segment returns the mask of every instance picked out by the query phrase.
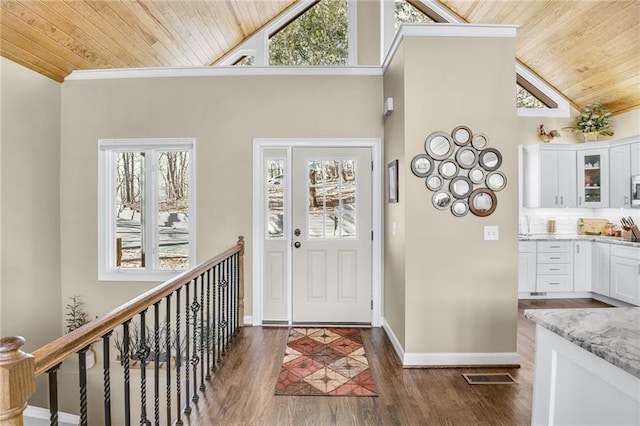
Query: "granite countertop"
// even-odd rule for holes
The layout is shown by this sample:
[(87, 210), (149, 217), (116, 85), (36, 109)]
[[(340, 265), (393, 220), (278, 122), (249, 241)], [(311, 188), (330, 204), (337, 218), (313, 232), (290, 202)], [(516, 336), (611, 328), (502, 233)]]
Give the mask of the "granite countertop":
[(560, 241), (564, 240), (569, 241), (586, 241), (610, 243), (611, 244), (640, 248), (640, 242), (629, 241), (618, 237), (610, 237), (586, 235), (558, 234), (519, 234), (519, 241)]
[(628, 308), (598, 308), (576, 309), (531, 309), (525, 310), (525, 317), (571, 342), (633, 375), (640, 378), (640, 307), (632, 307)]

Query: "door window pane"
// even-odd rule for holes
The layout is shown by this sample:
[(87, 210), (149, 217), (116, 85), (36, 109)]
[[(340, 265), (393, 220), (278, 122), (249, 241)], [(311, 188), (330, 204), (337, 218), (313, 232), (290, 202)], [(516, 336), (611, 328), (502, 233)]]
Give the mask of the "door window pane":
[(145, 266), (143, 222), (144, 214), (144, 191), (143, 184), (144, 180), (145, 158), (144, 153), (130, 152), (119, 152), (116, 157), (116, 239), (117, 244), (116, 267), (127, 268), (140, 268)]
[(308, 234), (309, 238), (356, 238), (356, 160), (310, 160), (308, 164), (309, 210)]
[(268, 238), (284, 238), (284, 180), (285, 176), (284, 163), (283, 159), (271, 160), (267, 160), (266, 170), (267, 176), (266, 195), (267, 209), (267, 226)]
[(189, 157), (186, 151), (164, 152), (158, 153), (158, 230), (158, 238), (159, 268), (164, 269), (184, 269), (188, 267), (189, 257)]

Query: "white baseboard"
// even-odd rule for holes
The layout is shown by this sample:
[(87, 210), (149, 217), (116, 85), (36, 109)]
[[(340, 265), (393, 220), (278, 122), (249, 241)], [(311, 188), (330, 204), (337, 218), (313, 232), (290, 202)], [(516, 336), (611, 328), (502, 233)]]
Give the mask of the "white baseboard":
[[(40, 425), (49, 424), (50, 414), (49, 409), (28, 405), (23, 413), (24, 417), (24, 426), (35, 425)], [(80, 416), (62, 412), (58, 412), (58, 417), (59, 425), (63, 426), (68, 425), (78, 425), (80, 421)]]
[(383, 317), (383, 327), (402, 363), (403, 367), (423, 367), (472, 366), (484, 365), (488, 366), (497, 365), (519, 365), (520, 359), (518, 352), (494, 353), (406, 353), (394, 333), (392, 328), (388, 322)]
[(250, 326), (254, 325), (253, 322), (253, 317), (250, 315), (246, 315), (242, 318), (244, 318), (244, 326)]
[(404, 363), (404, 359), (405, 353), (403, 348), (393, 331), (390, 325), (384, 317), (382, 319), (382, 327), (385, 331), (402, 363)]

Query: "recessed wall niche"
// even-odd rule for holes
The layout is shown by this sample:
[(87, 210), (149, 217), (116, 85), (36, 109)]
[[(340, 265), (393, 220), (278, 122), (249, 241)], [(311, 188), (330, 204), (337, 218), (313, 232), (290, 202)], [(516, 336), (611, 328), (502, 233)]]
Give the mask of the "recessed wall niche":
[(494, 212), (497, 206), (497, 198), (496, 193), (505, 188), (507, 183), (506, 175), (498, 170), (502, 164), (502, 156), (499, 150), (489, 147), (490, 141), (489, 137), (483, 133), (474, 134), (468, 126), (461, 125), (454, 128), (452, 132), (436, 131), (429, 134), (425, 139), (424, 148), (425, 152), (415, 156), (411, 163), (411, 170), (416, 177), (424, 179), (427, 190), (432, 191), (431, 203), (437, 210), (449, 210), (455, 217), (463, 217), (469, 212), (479, 217), (485, 217)]

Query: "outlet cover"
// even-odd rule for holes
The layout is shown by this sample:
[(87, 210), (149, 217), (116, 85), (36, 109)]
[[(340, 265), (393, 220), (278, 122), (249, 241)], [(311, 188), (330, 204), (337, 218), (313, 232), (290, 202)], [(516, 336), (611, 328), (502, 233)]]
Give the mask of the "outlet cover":
[(499, 240), (499, 227), (497, 226), (485, 226), (484, 229), (484, 240)]

